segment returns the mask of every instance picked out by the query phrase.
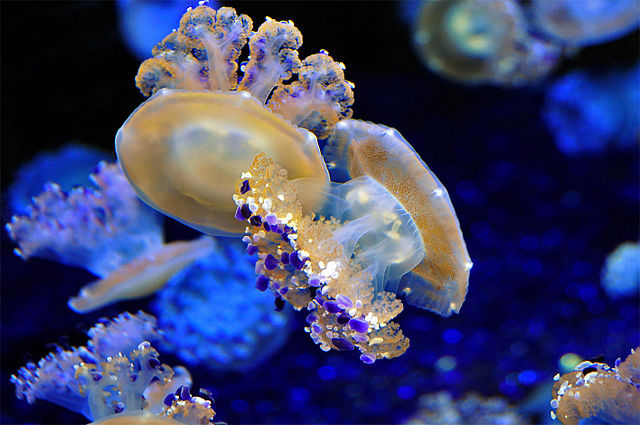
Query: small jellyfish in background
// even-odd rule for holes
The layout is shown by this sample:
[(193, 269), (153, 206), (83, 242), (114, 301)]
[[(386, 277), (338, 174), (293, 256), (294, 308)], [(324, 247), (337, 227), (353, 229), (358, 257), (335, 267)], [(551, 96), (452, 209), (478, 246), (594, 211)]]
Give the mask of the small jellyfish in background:
[[(126, 175), (141, 198), (155, 209), (204, 233), (215, 235), (241, 234), (243, 228), (233, 218), (233, 206), (228, 201), (234, 193), (235, 180), (241, 171), (248, 168), (255, 154), (267, 151), (286, 168), (303, 193), (310, 194), (304, 203), (313, 208), (319, 201), (307, 188), (328, 185), (328, 175), (316, 138), (326, 138), (338, 121), (350, 116), (353, 97), (351, 85), (344, 78), (343, 65), (334, 61), (325, 51), (300, 60), (297, 49), (302, 45), (302, 35), (291, 21), (276, 21), (269, 18), (254, 32), (252, 19), (245, 15), (238, 15), (234, 9), (225, 7), (218, 10), (203, 5), (185, 12), (179, 27), (153, 49), (154, 57), (142, 63), (135, 82), (145, 96), (153, 96), (134, 111), (116, 135), (116, 152)], [(248, 44), (249, 60), (238, 64), (243, 47)]]
[(632, 350), (623, 363), (619, 357), (613, 367), (599, 362), (584, 361), (577, 365), (574, 371), (562, 375), (558, 374), (554, 377), (554, 383), (550, 405), (553, 410), (549, 413), (553, 419), (558, 419), (564, 425), (576, 425), (580, 423), (617, 424), (635, 424), (640, 423), (640, 347)]
[(579, 46), (587, 46), (607, 42), (622, 36), (638, 28), (640, 24), (640, 3), (636, 0), (533, 0), (530, 6), (533, 18), (534, 24), (549, 36), (565, 44)]
[(486, 398), (474, 393), (464, 395), (461, 399), (455, 400), (449, 392), (440, 392), (433, 394), (426, 394), (420, 397), (417, 411), (408, 419), (404, 421), (404, 425), (417, 425), (421, 424), (436, 425), (460, 425), (477, 424), (522, 425), (531, 423), (521, 416), (514, 407), (509, 406), (506, 400), (499, 397), (492, 397)]
[(402, 295), (409, 304), (446, 316), (459, 312), (466, 295), (471, 264), (458, 221), (445, 188), (397, 131), (380, 125), (354, 120), (345, 120), (338, 124), (325, 155), (334, 167), (341, 167), (351, 180), (342, 184), (334, 183), (326, 196), (328, 202), (314, 215), (305, 215), (296, 196), (296, 189), (287, 179), (287, 172), (264, 154), (260, 154), (239, 181), (234, 199), (237, 208), (235, 217), (246, 224), (247, 254), (257, 255), (256, 270), (260, 273), (255, 286), (260, 290), (271, 289), (276, 297), (287, 301), (297, 310), (305, 308), (309, 311), (306, 330), (323, 351), (334, 349), (345, 351), (360, 350), (360, 359), (368, 365), (381, 358), (394, 358), (404, 353), (410, 344), (398, 324), (392, 321), (403, 309), (403, 303), (395, 295)]
[(566, 154), (594, 154), (606, 150), (615, 150), (637, 148), (640, 140), (640, 117), (637, 113), (640, 109), (640, 64), (630, 69), (597, 73), (582, 71), (575, 71), (562, 77), (547, 89), (545, 104), (542, 112), (542, 116), (554, 138), (559, 149)]
[(601, 282), (604, 289), (611, 298), (617, 298), (625, 296), (638, 296), (640, 288), (640, 244), (636, 242), (627, 242), (622, 244), (611, 253), (607, 258), (601, 274)]
[(189, 365), (202, 365), (214, 370), (246, 370), (264, 362), (284, 344), (289, 332), (289, 310), (275, 311), (273, 301), (253, 289), (256, 277), (253, 263), (245, 253), (243, 248), (226, 239), (219, 239), (216, 247), (209, 255), (202, 257), (170, 279), (151, 304), (151, 308), (159, 319), (159, 325), (166, 337), (162, 346), (163, 351), (173, 352)]
[(509, 86), (518, 86), (531, 83), (543, 78), (556, 66), (562, 50), (556, 45), (533, 35), (529, 31), (526, 19), (517, 1), (509, 0), (484, 1), (480, 0), (425, 0), (417, 13), (413, 27), (413, 40), (417, 52), (428, 68), (445, 77), (468, 84), (491, 84)]
[(112, 320), (103, 319), (87, 332), (90, 339), (85, 346), (75, 347), (65, 350), (60, 347), (36, 363), (29, 362), (10, 378), (15, 387), (17, 397), (33, 404), (39, 399), (51, 402), (83, 415), (94, 423), (107, 424), (172, 424), (202, 424), (212, 420), (215, 414), (210, 401), (190, 395), (191, 376), (185, 368), (179, 366), (174, 369), (159, 361), (159, 354), (149, 343), (160, 339), (155, 318), (142, 312), (135, 314), (124, 313)]
[(198, 0), (117, 0), (116, 4), (120, 34), (131, 52), (141, 59), (148, 58), (153, 47), (168, 33), (176, 27), (176, 23), (188, 7), (197, 7)]
[(119, 300), (146, 296), (159, 288), (177, 271), (189, 264), (201, 255), (206, 255), (213, 246), (210, 238), (203, 238), (188, 242), (174, 242), (163, 244), (162, 218), (141, 202), (127, 181), (118, 165), (101, 162), (90, 177), (95, 187), (75, 187), (68, 192), (64, 191), (56, 183), (48, 183), (41, 194), (36, 196), (24, 215), (14, 215), (6, 227), (10, 237), (20, 246), (13, 251), (24, 259), (36, 257), (60, 262), (67, 265), (85, 268), (101, 278), (83, 288), (78, 295), (69, 300), (70, 307), (78, 312), (89, 312)]
[(69, 143), (54, 151), (39, 153), (29, 162), (21, 166), (14, 176), (13, 182), (8, 191), (8, 202), (13, 213), (24, 213), (31, 202), (33, 197), (42, 191), (46, 183), (55, 181), (63, 191), (70, 191), (74, 186), (84, 184), (87, 177), (98, 162), (112, 158), (113, 154), (94, 148), (74, 143)]

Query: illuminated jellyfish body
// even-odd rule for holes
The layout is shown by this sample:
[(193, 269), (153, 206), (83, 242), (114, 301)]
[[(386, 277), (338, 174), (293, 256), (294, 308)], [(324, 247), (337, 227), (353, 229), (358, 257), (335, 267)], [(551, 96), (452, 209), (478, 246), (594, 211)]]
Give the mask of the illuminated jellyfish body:
[(607, 258), (601, 274), (601, 282), (603, 287), (609, 296), (613, 298), (617, 298), (625, 296), (638, 296), (640, 289), (640, 245), (636, 242), (627, 242), (622, 244), (611, 253)]
[[(254, 156), (261, 152), (270, 152), (289, 172), (291, 177), (301, 189), (328, 185), (328, 174), (315, 137), (327, 137), (337, 121), (350, 115), (353, 96), (350, 85), (344, 78), (342, 67), (324, 52), (299, 60), (297, 49), (302, 43), (302, 35), (291, 22), (279, 22), (269, 19), (252, 33), (252, 20), (230, 8), (213, 9), (205, 5), (185, 12), (177, 31), (170, 33), (153, 51), (154, 57), (142, 63), (135, 82), (145, 96), (154, 95), (130, 116), (116, 135), (116, 152), (126, 175), (142, 199), (155, 209), (205, 233), (215, 235), (241, 233), (243, 229), (233, 218), (232, 204), (228, 202), (234, 192), (235, 181), (240, 171), (248, 168)], [(250, 60), (239, 68), (243, 78), (238, 77), (238, 62), (242, 48), (249, 43)], [(304, 201), (311, 208), (319, 203), (319, 199), (310, 198)]]
[(640, 346), (629, 354), (623, 363), (619, 357), (613, 367), (603, 363), (587, 361), (582, 362), (576, 366), (574, 371), (562, 375), (558, 374), (554, 377), (554, 383), (552, 393), (553, 398), (550, 403), (552, 410), (551, 417), (560, 421), (564, 425), (576, 425), (580, 423), (630, 424), (640, 423)]
[(512, 0), (483, 1), (479, 0), (425, 0), (417, 16), (413, 31), (414, 44), (420, 57), (431, 70), (448, 78), (461, 82), (472, 84), (493, 84), (511, 86), (523, 85), (540, 79), (547, 75), (556, 64), (560, 55), (560, 49), (553, 44), (535, 37), (528, 32), (526, 20), (517, 2)]
[(533, 0), (530, 5), (535, 24), (548, 35), (563, 43), (579, 46), (586, 46), (606, 42), (617, 38), (638, 28), (640, 21), (640, 4), (635, 0), (557, 0), (553, 1), (541, 0)]
[(474, 393), (467, 394), (459, 400), (455, 400), (450, 393), (444, 391), (433, 394), (426, 394), (420, 397), (418, 409), (409, 419), (404, 422), (405, 425), (417, 425), (421, 424), (440, 425), (496, 424), (505, 425), (524, 425), (530, 423), (520, 416), (515, 408), (509, 406), (506, 400), (499, 397), (486, 398)]
[(130, 51), (140, 59), (146, 59), (157, 42), (173, 29), (187, 7), (195, 7), (199, 4), (197, 0), (118, 0), (116, 3), (118, 15), (118, 22), (120, 33)]
[(104, 319), (88, 331), (90, 339), (85, 346), (75, 347), (65, 350), (59, 347), (36, 364), (30, 362), (11, 377), (11, 381), (16, 387), (16, 396), (32, 404), (39, 399), (51, 402), (83, 415), (96, 423), (107, 424), (123, 423), (132, 424), (178, 423), (189, 424), (200, 424), (213, 419), (215, 414), (210, 401), (189, 395), (190, 373), (183, 367), (172, 368), (158, 360), (158, 353), (148, 341), (157, 341), (162, 337), (158, 332), (155, 318), (142, 312), (134, 315), (125, 312), (111, 321)]
[(50, 152), (39, 153), (29, 162), (21, 166), (15, 175), (11, 186), (8, 191), (8, 201), (13, 213), (24, 213), (31, 202), (32, 197), (40, 193), (46, 183), (55, 181), (63, 191), (70, 191), (74, 186), (84, 184), (87, 177), (100, 161), (108, 159), (112, 155), (97, 149), (73, 143), (69, 143), (54, 151)]
[(88, 312), (119, 300), (146, 296), (161, 287), (171, 275), (202, 255), (206, 255), (213, 246), (208, 237), (189, 242), (175, 242), (164, 244), (161, 217), (141, 203), (117, 164), (100, 163), (91, 178), (95, 188), (75, 187), (67, 193), (54, 183), (47, 184), (44, 191), (33, 199), (32, 205), (28, 206), (25, 215), (13, 216), (6, 228), (10, 236), (20, 246), (13, 251), (24, 259), (36, 257), (60, 262), (64, 264), (85, 268), (101, 278), (83, 288), (78, 295), (69, 300), (70, 307), (78, 312)]
[(273, 301), (253, 289), (256, 277), (253, 263), (241, 247), (220, 238), (217, 248), (209, 255), (201, 258), (171, 278), (152, 303), (151, 307), (159, 319), (159, 324), (165, 336), (163, 351), (173, 352), (188, 364), (205, 366), (217, 370), (246, 370), (266, 360), (284, 344), (289, 331), (289, 311), (275, 311)]
[(627, 70), (610, 72), (605, 74), (588, 73), (584, 71), (576, 71), (562, 77), (548, 89), (542, 116), (552, 134), (559, 149), (566, 154), (592, 154), (607, 150), (616, 150), (637, 147), (640, 136), (640, 118), (637, 113), (640, 108), (640, 88), (638, 84), (640, 77), (640, 65)]
[(261, 273), (255, 284), (262, 292), (268, 288), (299, 310), (306, 307), (309, 311), (307, 331), (322, 350), (361, 350), (361, 361), (371, 364), (377, 359), (398, 357), (407, 350), (409, 342), (393, 319), (402, 311), (403, 305), (396, 293), (404, 295), (408, 303), (446, 316), (459, 311), (466, 295), (469, 273), (472, 266), (455, 214), (446, 190), (397, 131), (386, 127), (354, 120), (345, 120), (337, 125), (335, 134), (329, 142), (332, 151), (324, 154), (337, 167), (344, 166), (352, 179), (343, 184), (334, 184), (325, 196), (329, 201), (319, 210), (320, 218), (304, 214), (294, 186), (287, 181), (287, 172), (264, 154), (259, 155), (238, 185), (234, 200), (237, 206), (236, 218), (246, 223), (247, 253), (259, 255), (255, 270)]

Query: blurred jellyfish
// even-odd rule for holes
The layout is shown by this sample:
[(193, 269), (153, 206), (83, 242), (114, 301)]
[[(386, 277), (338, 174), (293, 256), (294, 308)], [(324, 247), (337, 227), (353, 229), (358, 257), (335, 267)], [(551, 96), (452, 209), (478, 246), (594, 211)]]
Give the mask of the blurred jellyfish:
[(63, 191), (69, 191), (75, 186), (85, 183), (87, 177), (99, 162), (110, 158), (114, 155), (95, 148), (74, 143), (69, 143), (54, 151), (39, 153), (29, 162), (21, 166), (13, 178), (13, 182), (8, 191), (9, 206), (14, 214), (24, 213), (31, 202), (33, 197), (42, 192), (45, 184), (49, 182), (56, 182)]
[(402, 136), (395, 129), (355, 120), (345, 120), (337, 125), (325, 156), (332, 166), (342, 168), (350, 180), (342, 184), (334, 183), (325, 197), (329, 201), (311, 215), (304, 214), (294, 186), (288, 181), (286, 171), (264, 154), (258, 155), (239, 181), (234, 199), (237, 206), (236, 218), (246, 224), (247, 253), (257, 255), (256, 270), (260, 273), (255, 286), (263, 291), (268, 288), (299, 310), (305, 308), (309, 310), (307, 331), (324, 352), (333, 349), (349, 351), (359, 348), (362, 362), (372, 364), (376, 359), (397, 357), (405, 352), (409, 344), (398, 324), (391, 321), (403, 310), (403, 303), (395, 295), (403, 295), (409, 304), (446, 316), (459, 312), (466, 295), (471, 264), (456, 215), (446, 190)]
[(598, 362), (584, 361), (577, 365), (574, 371), (562, 375), (558, 374), (554, 377), (554, 383), (550, 405), (552, 409), (550, 416), (554, 419), (558, 419), (564, 425), (576, 425), (580, 423), (633, 424), (640, 423), (640, 347), (637, 347), (622, 363), (619, 357), (615, 362), (614, 367)]
[[(215, 414), (210, 401), (190, 395), (191, 376), (185, 368), (179, 366), (174, 369), (159, 362), (158, 353), (149, 343), (160, 339), (155, 318), (142, 312), (135, 314), (124, 313), (112, 320), (103, 319), (87, 332), (90, 339), (85, 346), (75, 347), (65, 350), (59, 347), (36, 364), (30, 362), (11, 377), (11, 382), (15, 385), (17, 397), (33, 404), (39, 399), (54, 403), (85, 416), (90, 420), (106, 424), (167, 423), (200, 424), (212, 420)], [(151, 416), (173, 419), (179, 422), (151, 420)]]
[(14, 215), (6, 227), (10, 237), (20, 246), (13, 251), (23, 258), (37, 257), (60, 262), (69, 265), (84, 268), (102, 278), (82, 288), (78, 296), (69, 300), (70, 307), (78, 312), (92, 311), (119, 300), (143, 297), (155, 291), (178, 270), (189, 264), (201, 255), (206, 255), (213, 246), (209, 237), (193, 241), (164, 243), (161, 217), (142, 203), (131, 188), (118, 165), (102, 162), (90, 177), (95, 187), (75, 187), (68, 192), (63, 191), (56, 183), (48, 183), (43, 192), (34, 198), (25, 215)]
[(542, 116), (552, 134), (559, 149), (566, 154), (593, 154), (606, 150), (637, 148), (640, 135), (640, 84), (640, 66), (637, 65), (631, 69), (600, 74), (577, 71), (563, 76), (548, 89)]
[(638, 296), (640, 292), (640, 244), (636, 242), (626, 242), (617, 247), (607, 258), (601, 274), (601, 278), (602, 286), (610, 297), (615, 298), (626, 296)]
[(117, 8), (119, 29), (122, 37), (130, 51), (140, 59), (148, 58), (153, 47), (168, 33), (174, 28), (182, 15), (189, 7), (198, 7), (198, 0), (118, 0), (116, 4)]
[[(328, 174), (315, 137), (328, 137), (338, 120), (351, 116), (352, 88), (344, 78), (343, 65), (336, 62), (324, 51), (300, 61), (297, 50), (302, 43), (302, 36), (293, 23), (268, 19), (254, 33), (252, 20), (230, 8), (215, 9), (205, 5), (186, 12), (177, 31), (170, 33), (153, 51), (154, 57), (142, 63), (135, 82), (145, 96), (154, 95), (131, 114), (116, 136), (116, 152), (126, 175), (142, 199), (155, 209), (205, 233), (214, 235), (239, 234), (244, 230), (233, 218), (233, 205), (228, 202), (234, 192), (235, 180), (259, 152), (267, 151), (285, 167), (301, 189), (314, 185), (327, 186)], [(249, 44), (248, 62), (238, 63), (243, 47)], [(320, 201), (312, 196), (305, 201), (312, 207)]]
[(413, 30), (413, 39), (417, 52), (426, 65), (433, 71), (446, 77), (460, 82), (472, 84), (492, 84), (510, 86), (517, 86), (527, 84), (543, 78), (554, 68), (561, 53), (558, 46), (534, 36), (528, 31), (526, 19), (517, 2), (512, 0), (483, 1), (479, 0), (425, 0), (416, 18)]
[(166, 337), (163, 349), (174, 353), (188, 364), (201, 365), (217, 370), (245, 370), (264, 362), (284, 344), (289, 332), (289, 311), (275, 311), (273, 301), (253, 289), (256, 277), (253, 264), (240, 246), (221, 238), (211, 254), (201, 258), (175, 275), (158, 294), (151, 306), (159, 319), (159, 324)]
[(426, 394), (420, 397), (417, 411), (403, 423), (407, 425), (417, 425), (421, 424), (438, 425), (496, 424), (503, 425), (523, 425), (531, 423), (517, 413), (516, 409), (509, 406), (506, 400), (498, 397), (484, 398), (477, 394), (471, 393), (458, 400), (454, 400), (451, 394), (445, 391), (433, 394)]
[(602, 43), (618, 38), (638, 28), (640, 21), (640, 3), (636, 0), (532, 0), (531, 7), (533, 18), (535, 25), (548, 35), (563, 43), (578, 46), (585, 46)]

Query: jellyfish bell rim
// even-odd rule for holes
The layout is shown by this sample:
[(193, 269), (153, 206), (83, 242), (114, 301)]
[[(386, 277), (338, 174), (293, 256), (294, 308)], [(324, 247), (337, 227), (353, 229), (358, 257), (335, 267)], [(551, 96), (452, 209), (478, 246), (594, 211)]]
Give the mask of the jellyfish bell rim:
[[(243, 233), (245, 226), (234, 219), (231, 210), (226, 214), (219, 213), (220, 205), (214, 205), (215, 195), (203, 198), (186, 192), (176, 185), (168, 168), (173, 166), (184, 167), (177, 159), (173, 162), (164, 160), (161, 167), (154, 166), (149, 158), (143, 161), (149, 169), (126, 157), (146, 156), (143, 148), (156, 146), (167, 151), (167, 146), (179, 146), (168, 139), (175, 134), (164, 136), (133, 135), (128, 139), (148, 139), (126, 145), (124, 132), (132, 128), (134, 132), (143, 127), (145, 133), (158, 132), (154, 127), (164, 125), (174, 132), (189, 124), (186, 120), (172, 117), (163, 103), (182, 102), (178, 106), (190, 112), (202, 104), (204, 108), (210, 108), (231, 116), (230, 105), (246, 111), (235, 115), (259, 126), (267, 127), (270, 133), (263, 136), (264, 131), (246, 126), (241, 127), (249, 137), (259, 138), (258, 143), (264, 143), (265, 153), (274, 154), (268, 150), (276, 143), (281, 156), (285, 155), (297, 158), (278, 158), (283, 167), (292, 175), (291, 179), (314, 179), (323, 185), (329, 185), (329, 173), (321, 154), (317, 139), (313, 133), (295, 125), (270, 109), (246, 91), (188, 90), (163, 88), (139, 105), (128, 117), (117, 132), (115, 139), (116, 155), (125, 175), (140, 198), (151, 207), (172, 218), (203, 233), (215, 236), (236, 236)], [(192, 117), (197, 126), (206, 121), (206, 115), (217, 118), (221, 123), (224, 117), (209, 110), (197, 111), (197, 117)], [(303, 204), (308, 211), (314, 208), (323, 201), (309, 197)], [(143, 119), (159, 121), (157, 115), (165, 118), (165, 122), (154, 122), (144, 125)], [(233, 204), (231, 199), (236, 187), (229, 187), (229, 210)], [(168, 182), (167, 187), (158, 188), (162, 180)], [(240, 172), (233, 176), (233, 181), (240, 177)], [(208, 174), (202, 181), (212, 181)], [(156, 157), (161, 158), (163, 154), (155, 152)], [(133, 175), (132, 170), (138, 173), (138, 177)], [(202, 185), (196, 189), (202, 191)]]
[[(337, 124), (336, 136), (339, 131), (362, 132), (371, 135), (370, 139), (375, 141), (379, 146), (383, 146), (381, 142), (385, 137), (391, 137), (394, 141), (388, 147), (403, 150), (398, 154), (393, 156), (393, 161), (402, 162), (404, 166), (395, 168), (404, 174), (408, 179), (417, 177), (410, 175), (412, 171), (424, 170), (421, 176), (431, 178), (431, 185), (436, 188), (430, 192), (424, 191), (422, 187), (416, 187), (426, 198), (438, 197), (446, 202), (447, 210), (438, 215), (445, 221), (452, 220), (447, 227), (456, 231), (452, 241), (450, 233), (447, 242), (452, 249), (446, 255), (428, 251), (425, 239), (430, 231), (417, 221), (419, 206), (412, 206), (399, 191), (400, 187), (391, 189), (380, 173), (376, 174), (374, 170), (362, 168), (355, 155), (352, 142), (356, 141), (354, 137), (346, 137), (340, 142), (345, 146), (326, 145), (330, 149), (334, 148), (342, 158), (338, 158), (336, 167), (346, 167), (346, 172), (352, 179), (362, 175), (368, 176), (376, 181), (392, 194), (413, 220), (420, 234), (421, 241), (425, 249), (425, 255), (422, 261), (401, 279), (400, 293), (404, 293), (406, 301), (415, 306), (433, 311), (447, 317), (453, 312), (458, 313), (466, 297), (470, 272), (473, 265), (470, 259), (458, 218), (446, 188), (399, 131), (393, 128), (367, 121), (348, 119)], [(428, 259), (435, 253), (440, 260), (448, 260), (455, 268), (453, 275), (455, 279), (451, 281), (435, 282), (428, 266)], [(424, 294), (429, 292), (434, 293), (442, 293), (446, 299), (429, 303)], [(423, 292), (423, 297), (416, 294), (416, 288)], [(361, 134), (359, 142), (365, 139)], [(414, 166), (409, 166), (409, 162), (414, 162)], [(370, 166), (374, 163), (368, 158)], [(385, 152), (393, 152), (390, 148)]]

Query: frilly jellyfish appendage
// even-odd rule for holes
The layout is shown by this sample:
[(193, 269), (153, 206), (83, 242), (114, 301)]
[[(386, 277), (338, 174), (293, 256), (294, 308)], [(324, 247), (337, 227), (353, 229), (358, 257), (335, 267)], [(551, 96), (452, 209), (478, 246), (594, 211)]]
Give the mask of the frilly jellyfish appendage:
[[(205, 4), (184, 13), (179, 27), (153, 49), (154, 57), (142, 63), (135, 82), (144, 95), (153, 97), (136, 110), (117, 134), (116, 151), (127, 176), (140, 196), (154, 208), (207, 234), (218, 235), (241, 233), (242, 229), (228, 213), (227, 201), (234, 192), (234, 182), (229, 178), (248, 168), (254, 156), (266, 151), (285, 168), (300, 187), (328, 186), (328, 175), (315, 138), (327, 138), (338, 121), (351, 116), (353, 100), (352, 84), (344, 79), (344, 65), (336, 62), (324, 51), (300, 61), (297, 49), (302, 45), (302, 35), (291, 21), (276, 21), (269, 18), (253, 33), (253, 21), (247, 15), (238, 15), (234, 9), (225, 7), (215, 10)], [(305, 207), (311, 211), (322, 202), (318, 199), (304, 199)], [(239, 67), (242, 48), (249, 44), (249, 59)]]
[(276, 311), (273, 300), (253, 289), (256, 275), (254, 262), (247, 256), (240, 241), (220, 238), (211, 254), (203, 256), (191, 265), (177, 273), (156, 296), (151, 305), (166, 338), (160, 347), (163, 352), (172, 352), (189, 365), (203, 366), (213, 370), (242, 371), (249, 369), (269, 359), (286, 341), (290, 326), (290, 311)]
[(125, 173), (142, 199), (157, 210), (207, 234), (239, 233), (243, 230), (233, 218), (233, 209), (228, 205), (239, 171), (247, 168), (254, 156), (265, 150), (281, 160), (294, 178), (311, 179), (328, 182), (327, 172), (315, 138), (310, 132), (295, 127), (271, 112), (246, 92), (193, 92), (163, 89), (138, 108), (125, 123), (116, 136), (116, 151)]
[(423, 4), (414, 26), (414, 43), (418, 53), (430, 69), (451, 79), (470, 84), (495, 84), (511, 86), (517, 86), (541, 79), (554, 68), (560, 55), (559, 47), (531, 35), (527, 29), (527, 22), (517, 2), (510, 0), (490, 1), (468, 0), (426, 0)]
[(552, 408), (551, 415), (553, 419), (557, 418), (564, 425), (576, 425), (580, 423), (633, 424), (640, 423), (640, 346), (630, 353), (622, 363), (619, 357), (613, 367), (603, 363), (587, 361), (582, 362), (576, 366), (574, 371), (562, 375), (558, 374), (554, 377), (554, 384), (552, 392), (553, 398), (550, 403)]
[(85, 313), (93, 311), (118, 301), (140, 298), (147, 296), (162, 288), (172, 276), (195, 261), (211, 252), (214, 245), (211, 237), (203, 237), (192, 241), (179, 241), (163, 244), (159, 248), (141, 255), (104, 278), (88, 284), (81, 289), (78, 296), (69, 298), (68, 304), (71, 309), (80, 313)]
[(532, 14), (536, 25), (548, 35), (568, 45), (585, 46), (607, 42), (622, 36), (638, 28), (640, 21), (640, 3), (636, 0), (533, 0), (531, 4)]
[[(175, 371), (169, 366), (160, 362), (158, 353), (148, 341), (158, 341), (161, 337), (157, 330), (155, 318), (142, 312), (135, 315), (123, 313), (112, 321), (104, 319), (89, 331), (90, 339), (85, 346), (64, 350), (59, 347), (36, 364), (29, 363), (10, 378), (16, 388), (16, 395), (32, 404), (38, 399), (46, 400), (82, 414), (96, 423), (105, 424), (125, 423), (130, 424), (165, 424), (178, 423), (187, 424), (206, 423), (214, 418), (215, 413), (211, 407), (211, 401), (190, 395), (191, 377), (186, 369), (178, 366)], [(174, 419), (178, 422), (161, 421), (160, 418)], [(154, 421), (148, 415), (153, 415), (159, 419)]]
[(45, 183), (54, 182), (60, 186), (62, 191), (68, 192), (75, 186), (84, 184), (88, 176), (99, 162), (113, 157), (113, 154), (94, 148), (74, 143), (69, 143), (53, 151), (39, 153), (29, 162), (21, 166), (14, 176), (13, 182), (8, 191), (8, 202), (13, 214), (24, 214), (33, 197), (43, 191)]
[(16, 254), (26, 259), (33, 257), (43, 258), (86, 269), (101, 277), (107, 276), (137, 256), (161, 246), (163, 239), (161, 217), (141, 203), (117, 164), (100, 163), (97, 169), (90, 177), (96, 188), (75, 187), (67, 193), (54, 183), (47, 184), (44, 191), (35, 197), (24, 215), (13, 216), (6, 227), (9, 234), (19, 247), (15, 250)]
[(396, 293), (404, 294), (409, 303), (445, 316), (458, 312), (465, 298), (471, 262), (446, 190), (397, 131), (383, 126), (347, 119), (338, 124), (325, 155), (333, 168), (343, 167), (351, 180), (343, 184), (334, 184), (325, 198), (329, 201), (317, 212), (318, 217), (305, 214), (296, 196), (296, 188), (287, 179), (287, 172), (264, 154), (258, 155), (249, 170), (243, 174), (234, 197), (237, 208), (235, 217), (246, 224), (247, 253), (258, 256), (256, 270), (260, 273), (255, 286), (263, 291), (270, 287), (277, 297), (287, 301), (298, 310), (305, 308), (312, 311), (307, 318), (312, 339), (324, 350), (352, 350), (357, 347), (362, 353), (361, 361), (372, 364), (376, 359), (398, 357), (408, 348), (408, 342), (398, 325), (390, 321), (402, 311), (403, 306)]
[(198, 258), (211, 252), (213, 241), (207, 237), (192, 241), (163, 244), (162, 217), (142, 203), (134, 192), (117, 164), (100, 163), (95, 174), (90, 176), (97, 188), (75, 187), (67, 194), (55, 182), (45, 186), (45, 191), (34, 198), (33, 203), (27, 208), (25, 216), (14, 216), (6, 226), (10, 236), (19, 246), (14, 252), (24, 258), (37, 257), (53, 260), (69, 265), (85, 268), (102, 278), (82, 288), (79, 295), (69, 300), (69, 305), (74, 311), (86, 313), (120, 300), (144, 297), (156, 291), (176, 272)]
[[(324, 152), (327, 161), (336, 168), (344, 169), (352, 180), (364, 175), (376, 181), (390, 193), (418, 233), (422, 251), (417, 263), (400, 274), (398, 278), (412, 271), (401, 280), (398, 290), (410, 304), (447, 316), (454, 312), (458, 312), (466, 296), (470, 269), (472, 265), (456, 214), (446, 189), (434, 174), (397, 130), (380, 125), (354, 120), (345, 120), (338, 125)], [(401, 242), (408, 247), (407, 242)]]
[(628, 296), (638, 295), (640, 288), (640, 244), (637, 242), (625, 242), (615, 249), (607, 258), (601, 274), (601, 279), (602, 285), (608, 295), (613, 298)]

